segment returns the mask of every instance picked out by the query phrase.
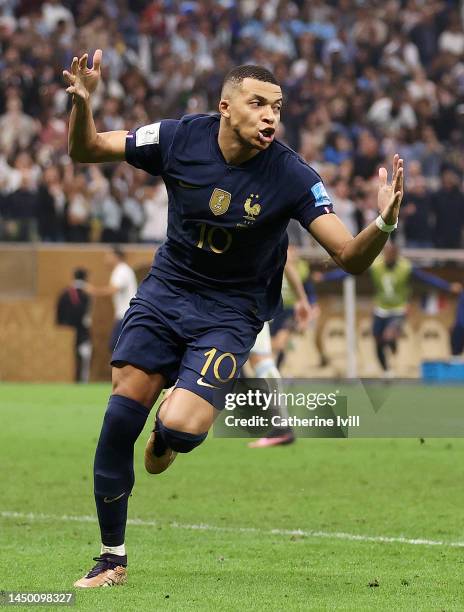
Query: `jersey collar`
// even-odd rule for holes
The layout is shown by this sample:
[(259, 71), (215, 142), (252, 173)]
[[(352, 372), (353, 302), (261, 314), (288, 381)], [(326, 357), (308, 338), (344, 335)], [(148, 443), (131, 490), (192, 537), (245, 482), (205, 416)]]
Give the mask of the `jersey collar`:
[(225, 159), (219, 146), (218, 137), (220, 122), (220, 114), (216, 114), (212, 116), (217, 120), (212, 123), (210, 146), (210, 151), (213, 156), (223, 164), (229, 168), (235, 170), (247, 170), (259, 166), (266, 157), (268, 152), (272, 146), (268, 147), (265, 151), (262, 151), (252, 158), (241, 164), (240, 165), (228, 164)]

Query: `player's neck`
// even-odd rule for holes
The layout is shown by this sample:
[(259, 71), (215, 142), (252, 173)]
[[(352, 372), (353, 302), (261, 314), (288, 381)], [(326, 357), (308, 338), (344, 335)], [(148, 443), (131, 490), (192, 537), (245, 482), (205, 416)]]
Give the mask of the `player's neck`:
[(239, 141), (235, 133), (230, 130), (220, 128), (218, 135), (218, 145), (223, 157), (227, 164), (232, 165), (240, 165), (248, 161), (257, 155), (260, 151), (257, 149), (246, 147), (243, 143)]

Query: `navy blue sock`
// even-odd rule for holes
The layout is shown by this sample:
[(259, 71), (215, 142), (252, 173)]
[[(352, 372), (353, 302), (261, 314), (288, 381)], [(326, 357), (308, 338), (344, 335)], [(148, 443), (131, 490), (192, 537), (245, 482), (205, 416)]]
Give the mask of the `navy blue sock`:
[(280, 369), (284, 361), (285, 357), (285, 353), (284, 351), (280, 351), (277, 353), (276, 360), (276, 365), (277, 369)]
[(133, 465), (134, 444), (141, 432), (149, 414), (149, 410), (141, 404), (131, 399), (118, 395), (112, 395), (109, 401), (96, 451), (94, 465), (94, 491), (98, 517), (101, 533), (102, 543), (107, 546), (118, 546), (124, 543), (125, 529), (127, 518), (128, 499), (135, 481)]
[(157, 412), (155, 424), (155, 434), (154, 455), (157, 457), (161, 457), (166, 451), (169, 448), (177, 452), (184, 453), (190, 452), (205, 440), (208, 432), (196, 434), (174, 430), (165, 426), (162, 422)]
[(385, 348), (386, 344), (382, 341), (378, 341), (376, 344), (376, 351), (378, 359), (384, 371), (388, 370), (387, 360), (386, 359)]

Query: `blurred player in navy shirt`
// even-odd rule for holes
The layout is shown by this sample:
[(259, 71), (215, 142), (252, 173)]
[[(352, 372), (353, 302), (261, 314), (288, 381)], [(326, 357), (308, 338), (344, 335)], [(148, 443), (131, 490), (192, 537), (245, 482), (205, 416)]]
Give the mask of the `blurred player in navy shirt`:
[(69, 130), (69, 152), (74, 161), (88, 162), (126, 161), (164, 180), (169, 196), (168, 239), (157, 251), (152, 271), (141, 285), (124, 318), (121, 334), (112, 357), (113, 394), (110, 398), (96, 452), (94, 468), (94, 490), (102, 540), (101, 553), (94, 568), (75, 585), (83, 588), (125, 583), (127, 559), (124, 542), (128, 500), (134, 483), (133, 448), (151, 409), (163, 389), (175, 385), (174, 389), (160, 406), (145, 453), (145, 468), (151, 473), (161, 473), (172, 463), (177, 452), (189, 452), (203, 441), (219, 410), (213, 404), (213, 392), (237, 376), (261, 328), (279, 310), (281, 285), (287, 250), (286, 228), (291, 218), (298, 220), (345, 271), (357, 274), (366, 269), (379, 253), (397, 222), (402, 195), (403, 172), (402, 160), (394, 156), (392, 182), (388, 184), (386, 168), (379, 170), (378, 206), (381, 216), (354, 238), (334, 213), (321, 178), (299, 155), (275, 139), (283, 101), (281, 89), (273, 74), (261, 66), (240, 66), (229, 72), (224, 81), (217, 115), (189, 115), (179, 120), (165, 119), (133, 130), (97, 133), (89, 100), (99, 81), (102, 51), (96, 50), (92, 68), (87, 68), (87, 54), (75, 59), (64, 76), (73, 99)]
[(92, 345), (90, 331), (91, 316), (90, 312), (91, 304), (91, 299), (87, 290), (87, 270), (80, 268), (76, 268), (73, 273), (73, 281), (59, 296), (56, 309), (56, 324), (71, 327), (75, 329), (75, 378), (76, 382), (88, 382), (90, 373), (90, 364), (92, 352)]

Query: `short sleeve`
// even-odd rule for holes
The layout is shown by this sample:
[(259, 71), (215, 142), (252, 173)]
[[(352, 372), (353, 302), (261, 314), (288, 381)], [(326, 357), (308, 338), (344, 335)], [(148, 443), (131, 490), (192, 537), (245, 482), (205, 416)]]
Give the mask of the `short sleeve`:
[(126, 136), (125, 155), (127, 162), (137, 168), (142, 169), (156, 177), (162, 174), (168, 163), (170, 150), (179, 121), (175, 120), (164, 120), (162, 121), (142, 126), (130, 131)]
[(333, 213), (333, 205), (330, 199), (320, 176), (307, 164), (299, 158), (294, 158), (291, 163), (289, 180), (292, 187), (292, 204), (291, 217), (297, 220), (307, 230), (310, 224), (318, 217), (325, 214)]
[(111, 276), (110, 281), (110, 285), (118, 289), (119, 290), (124, 286), (125, 282), (123, 271), (119, 268), (115, 268), (112, 273)]

